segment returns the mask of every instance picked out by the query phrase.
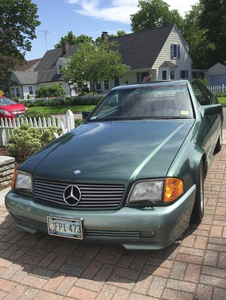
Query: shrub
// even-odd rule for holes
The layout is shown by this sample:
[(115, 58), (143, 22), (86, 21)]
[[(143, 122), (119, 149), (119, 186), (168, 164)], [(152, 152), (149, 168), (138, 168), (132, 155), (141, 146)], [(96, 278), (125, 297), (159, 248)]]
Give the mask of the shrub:
[(42, 135), (41, 136), (41, 142), (42, 146), (44, 146), (48, 144), (54, 140), (56, 139), (54, 135), (54, 132), (57, 132), (58, 135), (60, 135), (62, 131), (62, 129), (58, 129), (54, 127), (56, 126), (53, 126), (49, 127), (45, 129), (44, 130)]
[(53, 85), (49, 86), (42, 85), (40, 88), (36, 89), (35, 94), (36, 92), (36, 98), (57, 97), (61, 97), (66, 95), (66, 92), (64, 88), (61, 84), (55, 83)]
[(214, 94), (218, 97), (225, 97), (226, 95), (226, 93), (221, 92), (217, 92)]
[(14, 97), (12, 98), (15, 102), (19, 103), (20, 98), (18, 97)]
[(43, 84), (40, 88), (36, 89), (35, 94), (36, 94), (36, 98), (48, 97), (48, 87), (44, 85)]
[[(16, 161), (21, 162), (22, 162), (28, 158), (42, 148), (42, 147), (46, 145), (55, 139), (54, 132), (56, 132), (57, 130), (54, 126), (44, 129), (43, 133), (37, 128), (33, 128), (28, 124), (23, 123), (20, 127), (15, 129), (15, 133), (14, 134), (9, 140), (7, 144), (7, 149), (10, 155), (14, 157), (15, 157)], [(59, 134), (62, 130), (58, 130)]]
[(25, 160), (40, 149), (41, 149), (42, 146), (41, 141), (41, 134), (39, 129), (35, 128), (31, 128), (30, 125), (26, 124), (22, 124), (21, 127), (15, 129), (15, 133), (9, 140), (7, 144), (7, 148), (10, 155), (14, 157), (17, 161), (21, 162)]
[(76, 119), (74, 120), (75, 126), (76, 127), (80, 125), (83, 124), (83, 120), (81, 119)]

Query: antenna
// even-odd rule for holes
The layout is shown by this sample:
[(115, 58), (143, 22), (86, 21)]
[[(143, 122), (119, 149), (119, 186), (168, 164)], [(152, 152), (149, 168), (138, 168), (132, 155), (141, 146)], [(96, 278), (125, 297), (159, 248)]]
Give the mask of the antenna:
[(47, 34), (52, 33), (50, 32), (46, 29), (47, 30), (39, 30), (39, 31), (44, 33), (45, 38), (46, 50), (47, 51), (48, 50), (47, 43)]

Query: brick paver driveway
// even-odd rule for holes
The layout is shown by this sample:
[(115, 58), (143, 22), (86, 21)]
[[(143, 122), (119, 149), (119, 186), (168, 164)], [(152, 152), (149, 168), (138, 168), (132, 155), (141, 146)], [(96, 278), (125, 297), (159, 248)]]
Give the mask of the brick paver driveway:
[(205, 183), (205, 216), (202, 222), (197, 228), (191, 226), (186, 232), (184, 238), (166, 249), (161, 251), (127, 251), (118, 246), (83, 244), (74, 241), (37, 234), (32, 235), (21, 231), (17, 229), (14, 222), (6, 211), (4, 205), (0, 205), (0, 300), (28, 299), (55, 300), (83, 299), (87, 300), (94, 299), (123, 299), (150, 300), (154, 299), (191, 300), (219, 300), (226, 299), (226, 151), (226, 144), (220, 154), (216, 155), (213, 161)]

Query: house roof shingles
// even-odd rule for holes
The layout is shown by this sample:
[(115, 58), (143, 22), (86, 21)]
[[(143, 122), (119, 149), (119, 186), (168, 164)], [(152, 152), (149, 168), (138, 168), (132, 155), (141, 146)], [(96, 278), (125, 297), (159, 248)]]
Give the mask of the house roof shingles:
[(126, 35), (121, 36), (112, 40), (117, 40), (119, 47), (119, 51), (121, 55), (123, 64), (130, 65), (131, 69), (138, 69), (147, 68), (147, 66), (152, 67), (159, 54), (165, 43), (170, 33), (175, 25), (174, 24), (166, 26), (152, 29)]
[(16, 76), (21, 84), (26, 85), (33, 84), (37, 84), (38, 80), (38, 72), (34, 72), (20, 71), (14, 71), (15, 76)]
[[(174, 24), (166, 26), (147, 30), (140, 32), (128, 34), (111, 39), (117, 41), (119, 45), (119, 51), (121, 55), (123, 63), (130, 66), (132, 70), (151, 68), (156, 60), (172, 30), (175, 25)], [(41, 60), (31, 61), (33, 67), (27, 66), (26, 72), (15, 71), (15, 74), (22, 84), (33, 84), (50, 82), (63, 81), (63, 74), (58, 74), (56, 64), (59, 58), (64, 62), (68, 61), (71, 55), (75, 54), (79, 45), (69, 45), (67, 52), (63, 54), (62, 47), (47, 51)]]
[(41, 59), (41, 58), (37, 59), (27, 61), (21, 65), (17, 66), (16, 65), (15, 71), (33, 71), (34, 69), (37, 65)]
[(46, 52), (42, 59), (37, 66), (34, 71), (39, 73), (38, 74), (38, 81), (39, 83), (44, 82), (51, 82), (61, 80), (63, 76), (63, 74), (57, 74), (57, 70), (56, 63), (59, 58), (67, 58), (71, 56), (76, 53), (76, 48), (77, 50), (78, 45), (70, 45), (66, 53), (62, 53), (62, 49), (60, 48), (53, 49)]

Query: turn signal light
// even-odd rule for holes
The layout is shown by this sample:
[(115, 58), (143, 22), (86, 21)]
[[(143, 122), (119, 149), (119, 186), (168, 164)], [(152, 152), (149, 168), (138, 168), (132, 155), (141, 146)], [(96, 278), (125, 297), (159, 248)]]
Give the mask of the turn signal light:
[(181, 179), (175, 178), (167, 178), (165, 181), (164, 195), (163, 200), (165, 202), (171, 202), (178, 198), (183, 192), (183, 182)]
[(11, 183), (11, 188), (14, 189), (15, 183), (15, 179), (17, 174), (17, 170), (15, 170), (13, 176)]

